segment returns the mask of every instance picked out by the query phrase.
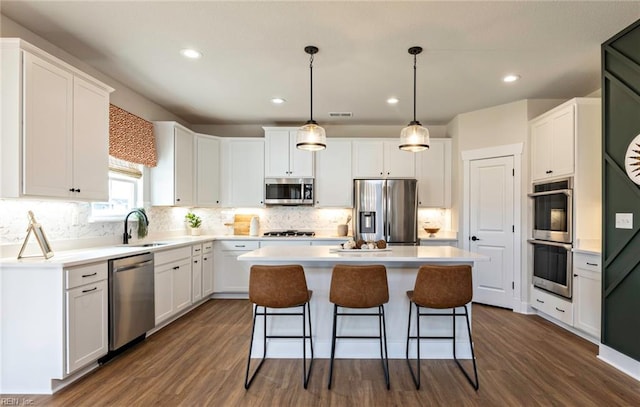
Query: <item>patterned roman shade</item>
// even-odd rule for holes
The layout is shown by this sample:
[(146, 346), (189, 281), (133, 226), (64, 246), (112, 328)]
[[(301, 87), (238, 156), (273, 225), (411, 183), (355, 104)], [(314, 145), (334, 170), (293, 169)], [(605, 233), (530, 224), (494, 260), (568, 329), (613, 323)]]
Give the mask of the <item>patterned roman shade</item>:
[(110, 104), (109, 131), (109, 155), (130, 162), (144, 165), (148, 167), (155, 167), (157, 164), (157, 155), (155, 139), (153, 132), (153, 124), (118, 107)]

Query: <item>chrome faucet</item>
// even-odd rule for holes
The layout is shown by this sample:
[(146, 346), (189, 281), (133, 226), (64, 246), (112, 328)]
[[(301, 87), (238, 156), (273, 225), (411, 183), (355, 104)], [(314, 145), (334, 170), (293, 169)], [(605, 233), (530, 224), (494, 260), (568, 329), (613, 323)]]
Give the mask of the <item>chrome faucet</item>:
[(145, 212), (139, 209), (133, 209), (133, 210), (129, 212), (126, 216), (124, 220), (124, 225), (123, 244), (128, 244), (131, 237), (130, 233), (130, 229), (128, 232), (128, 220), (129, 216), (135, 213), (141, 214), (144, 219), (144, 221), (147, 227), (149, 224), (148, 217), (147, 217)]

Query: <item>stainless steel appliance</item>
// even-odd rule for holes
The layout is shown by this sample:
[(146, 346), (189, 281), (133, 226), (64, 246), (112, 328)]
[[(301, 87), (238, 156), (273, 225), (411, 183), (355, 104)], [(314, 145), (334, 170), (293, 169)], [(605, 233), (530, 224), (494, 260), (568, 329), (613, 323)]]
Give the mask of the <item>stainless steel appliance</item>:
[(533, 199), (534, 213), (534, 225), (533, 238), (543, 240), (566, 243), (572, 243), (572, 209), (573, 203), (572, 182), (572, 178), (567, 178), (550, 182), (534, 184), (534, 192), (528, 195)]
[(114, 351), (135, 339), (144, 335), (155, 326), (154, 279), (154, 258), (152, 253), (147, 253), (128, 257), (109, 260), (109, 350)]
[(534, 192), (528, 195), (533, 199), (533, 218), (534, 222), (533, 239), (529, 240), (533, 248), (533, 274), (532, 281), (534, 286), (551, 292), (566, 298), (572, 299), (572, 233), (573, 195), (572, 191), (573, 181), (571, 177), (548, 182), (538, 183), (533, 186)]
[(313, 190), (313, 186), (314, 182), (313, 178), (265, 178), (265, 197), (264, 201), (266, 205), (313, 205), (314, 201)]
[(417, 241), (417, 179), (379, 179), (375, 180), (357, 179), (354, 182), (354, 209), (353, 213), (354, 225), (354, 238), (369, 241), (384, 240), (391, 244), (406, 245), (415, 245)]

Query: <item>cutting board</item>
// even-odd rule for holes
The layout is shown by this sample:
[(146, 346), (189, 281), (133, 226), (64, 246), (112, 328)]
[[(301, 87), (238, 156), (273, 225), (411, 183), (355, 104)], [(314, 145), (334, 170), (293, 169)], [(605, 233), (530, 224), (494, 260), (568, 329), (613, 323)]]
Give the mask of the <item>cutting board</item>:
[(234, 235), (249, 235), (250, 223), (252, 218), (258, 215), (252, 214), (235, 214), (234, 217)]

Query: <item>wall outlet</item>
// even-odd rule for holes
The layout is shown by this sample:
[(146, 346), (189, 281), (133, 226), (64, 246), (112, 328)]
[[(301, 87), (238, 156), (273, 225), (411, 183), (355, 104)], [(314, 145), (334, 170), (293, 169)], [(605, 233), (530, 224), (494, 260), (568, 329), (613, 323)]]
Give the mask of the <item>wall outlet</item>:
[(633, 229), (633, 213), (616, 213), (615, 216), (615, 227), (618, 229)]

